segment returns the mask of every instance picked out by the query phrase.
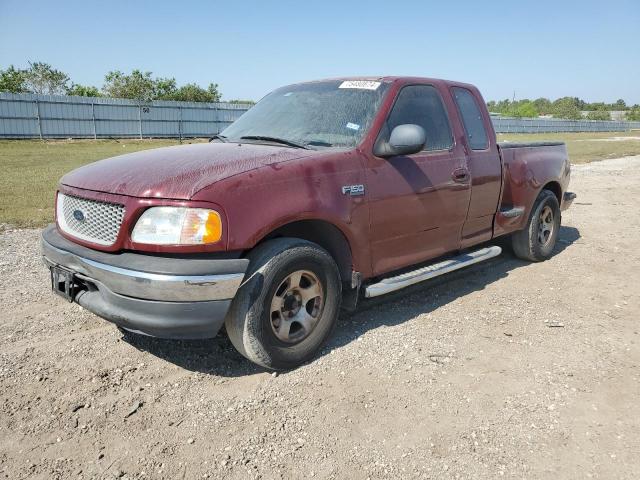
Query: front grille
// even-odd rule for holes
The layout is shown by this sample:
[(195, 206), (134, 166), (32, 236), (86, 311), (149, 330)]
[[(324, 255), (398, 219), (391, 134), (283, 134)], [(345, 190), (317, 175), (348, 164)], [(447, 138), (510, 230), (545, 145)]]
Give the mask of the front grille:
[(124, 205), (81, 198), (59, 193), (57, 201), (57, 219), (59, 227), (63, 232), (83, 240), (102, 245), (109, 246), (114, 244), (118, 235), (124, 216)]

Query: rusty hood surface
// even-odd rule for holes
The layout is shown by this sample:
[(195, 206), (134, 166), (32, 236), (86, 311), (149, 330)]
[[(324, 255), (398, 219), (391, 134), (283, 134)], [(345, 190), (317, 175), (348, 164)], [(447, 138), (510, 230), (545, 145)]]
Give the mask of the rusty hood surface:
[(102, 160), (77, 169), (65, 175), (61, 180), (62, 185), (90, 190), (144, 198), (162, 198), (188, 200), (200, 190), (220, 180), (264, 166), (272, 165), (318, 153), (317, 151), (267, 145), (226, 143), (196, 144), (168, 147), (136, 152)]

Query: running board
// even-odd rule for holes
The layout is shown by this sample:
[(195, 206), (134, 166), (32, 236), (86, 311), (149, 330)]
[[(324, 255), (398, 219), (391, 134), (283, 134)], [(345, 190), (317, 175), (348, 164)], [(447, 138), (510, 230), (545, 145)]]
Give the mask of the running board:
[(513, 208), (501, 210), (499, 212), (503, 217), (508, 218), (516, 218), (520, 216), (524, 213), (524, 207), (513, 207)]
[(497, 256), (501, 254), (502, 250), (499, 246), (492, 246), (472, 252), (460, 255), (456, 257), (409, 272), (385, 279), (377, 283), (367, 286), (365, 290), (365, 297), (370, 298), (386, 294), (435, 277), (484, 261)]

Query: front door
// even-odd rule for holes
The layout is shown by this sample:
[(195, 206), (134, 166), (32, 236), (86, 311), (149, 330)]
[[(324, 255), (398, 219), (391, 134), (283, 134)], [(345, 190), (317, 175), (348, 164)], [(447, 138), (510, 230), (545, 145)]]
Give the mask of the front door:
[(466, 218), (470, 197), (470, 178), (464, 148), (454, 142), (449, 120), (441, 95), (435, 87), (430, 85), (410, 85), (402, 88), (380, 134), (388, 136), (395, 126), (402, 124), (417, 124), (424, 128), (427, 140), (424, 151), (412, 155), (398, 156), (385, 159), (373, 156), (369, 160), (366, 183), (370, 209), (372, 268), (375, 276), (427, 260), (460, 248), (461, 232)]

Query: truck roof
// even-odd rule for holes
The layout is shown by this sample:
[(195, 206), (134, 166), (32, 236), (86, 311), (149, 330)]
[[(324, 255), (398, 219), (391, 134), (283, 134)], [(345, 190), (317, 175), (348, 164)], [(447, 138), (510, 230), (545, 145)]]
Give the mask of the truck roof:
[(473, 85), (468, 83), (451, 80), (427, 77), (407, 76), (377, 76), (353, 76), (335, 77), (299, 82), (296, 83), (311, 83), (325, 81), (355, 81), (359, 80), (372, 81), (376, 81), (392, 83), (410, 83), (414, 82), (419, 83), (431, 83), (435, 85), (450, 86), (459, 86), (469, 88), (477, 88)]

